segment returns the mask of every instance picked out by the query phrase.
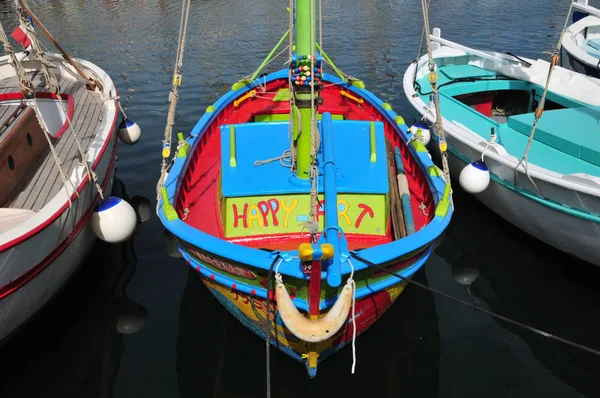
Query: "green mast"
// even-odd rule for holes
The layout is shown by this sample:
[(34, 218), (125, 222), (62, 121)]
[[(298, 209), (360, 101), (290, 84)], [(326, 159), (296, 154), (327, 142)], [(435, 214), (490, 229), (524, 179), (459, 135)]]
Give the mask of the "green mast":
[[(316, 0), (296, 0), (296, 53), (298, 61), (296, 65), (311, 67), (311, 61), (308, 57), (303, 60), (299, 58), (303, 56), (315, 56), (316, 50)], [(310, 91), (310, 86), (303, 86), (302, 89), (295, 90), (295, 99), (299, 109), (301, 124), (301, 132), (297, 141), (297, 176), (301, 179), (308, 179), (311, 162), (311, 101), (315, 100)], [(294, 117), (293, 123), (298, 123)], [(314, 84), (314, 73), (312, 81)], [(315, 97), (317, 96), (315, 86)]]

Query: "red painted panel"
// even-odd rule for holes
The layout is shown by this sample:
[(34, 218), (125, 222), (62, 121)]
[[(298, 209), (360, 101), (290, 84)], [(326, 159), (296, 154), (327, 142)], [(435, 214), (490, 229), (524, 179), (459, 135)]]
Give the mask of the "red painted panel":
[[(273, 250), (296, 250), (300, 244), (308, 242), (309, 238), (308, 234), (295, 233), (293, 234), (261, 235), (232, 238), (228, 239), (230, 242), (255, 248)], [(384, 235), (347, 234), (346, 234), (349, 250), (356, 250), (387, 243), (391, 241), (392, 239), (390, 234)], [(317, 238), (321, 235), (318, 233)]]
[(318, 316), (320, 311), (321, 289), (321, 260), (317, 260), (312, 262), (311, 267), (309, 284), (308, 289), (308, 298), (309, 314), (313, 316)]
[[(183, 209), (189, 209), (189, 215), (185, 221), (191, 226), (220, 238), (224, 237), (223, 229), (220, 190), (220, 167), (221, 163), (220, 124), (246, 123), (252, 121), (255, 115), (264, 114), (289, 114), (289, 105), (287, 101), (273, 102), (272, 98), (280, 88), (286, 87), (287, 81), (283, 79), (268, 84), (267, 92), (258, 92), (256, 98), (245, 100), (237, 108), (231, 103), (216, 117), (196, 147), (182, 182), (176, 201), (177, 211), (183, 216)], [(376, 108), (366, 101), (361, 105), (341, 95), (341, 86), (331, 84), (325, 86), (321, 93), (324, 103), (319, 108), (320, 113), (327, 112), (344, 115), (346, 120), (384, 121), (385, 136), (396, 146), (400, 148), (406, 175), (408, 180), (416, 230), (427, 224), (434, 216), (434, 202), (425, 177), (416, 163), (412, 159), (408, 149), (398, 136), (395, 129)], [(286, 250), (296, 249), (299, 244), (307, 241), (307, 235), (291, 234), (291, 235), (257, 236), (229, 239), (235, 243), (260, 248)], [(391, 241), (391, 227), (386, 236), (348, 235), (350, 249), (364, 248)], [(421, 205), (425, 210), (418, 210)]]
[(473, 108), (482, 114), (488, 117), (491, 117), (491, 112), (493, 101), (497, 94), (489, 93), (480, 93), (475, 95), (469, 94), (455, 97), (456, 99), (469, 106)]

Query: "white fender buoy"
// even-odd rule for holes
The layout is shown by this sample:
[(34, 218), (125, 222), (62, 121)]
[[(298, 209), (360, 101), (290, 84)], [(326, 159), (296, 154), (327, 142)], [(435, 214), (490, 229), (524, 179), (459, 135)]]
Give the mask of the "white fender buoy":
[(421, 122), (417, 122), (409, 128), (414, 137), (425, 145), (429, 143), (431, 138), (431, 134), (429, 128), (426, 124)]
[(134, 232), (137, 225), (137, 216), (131, 205), (121, 198), (111, 196), (102, 200), (97, 204), (91, 217), (91, 226), (96, 235), (102, 240), (109, 243), (119, 243), (128, 239)]
[(321, 318), (314, 320), (307, 319), (294, 305), (280, 276), (277, 278), (276, 294), (278, 310), (281, 318), (283, 322), (290, 332), (300, 339), (307, 342), (321, 342), (335, 335), (346, 321), (351, 307), (352, 301), (353, 286), (351, 281), (347, 282), (337, 300), (326, 315)]
[(485, 162), (481, 160), (477, 160), (464, 167), (460, 174), (459, 183), (464, 190), (472, 194), (482, 193), (488, 186), (490, 182), (490, 174)]
[(122, 142), (129, 145), (136, 144), (134, 143), (138, 142), (141, 136), (141, 129), (138, 124), (130, 119), (123, 119), (119, 126), (118, 135)]

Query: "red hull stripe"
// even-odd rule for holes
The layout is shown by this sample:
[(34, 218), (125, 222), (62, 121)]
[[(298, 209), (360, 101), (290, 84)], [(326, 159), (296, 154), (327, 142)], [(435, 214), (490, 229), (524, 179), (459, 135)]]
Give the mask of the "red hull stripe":
[[(13, 293), (17, 291), (42, 272), (59, 256), (78, 235), (84, 227), (91, 216), (94, 208), (100, 197), (97, 193), (88, 210), (82, 216), (69, 236), (54, 249), (46, 258), (23, 274), (0, 288), (0, 301)], [(114, 167), (116, 156), (117, 144), (116, 141), (106, 177), (102, 183), (102, 189), (104, 189), (110, 179), (111, 171)]]
[[(56, 219), (60, 217), (65, 210), (69, 207), (69, 203), (67, 200), (60, 209), (50, 217), (36, 227), (20, 236), (0, 246), (0, 254), (13, 247), (34, 236), (53, 223)], [(115, 130), (118, 114), (118, 107), (116, 107), (114, 117), (109, 134), (91, 168), (95, 169), (103, 156), (109, 143), (115, 134)], [(77, 188), (77, 192), (71, 196), (71, 201), (75, 201), (78, 195), (83, 189), (89, 180), (89, 176), (87, 174), (81, 183)], [(116, 152), (117, 141), (115, 141), (115, 150)], [(115, 96), (118, 95), (115, 89)]]

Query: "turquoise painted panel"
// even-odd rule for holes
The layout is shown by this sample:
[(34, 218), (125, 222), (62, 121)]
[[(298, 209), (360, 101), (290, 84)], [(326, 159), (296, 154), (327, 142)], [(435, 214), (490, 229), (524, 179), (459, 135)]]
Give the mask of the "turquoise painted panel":
[(591, 46), (586, 43), (584, 43), (581, 47), (586, 53), (596, 58), (600, 59), (600, 50), (598, 50), (595, 48)]
[[(538, 141), (578, 158), (600, 166), (600, 110), (589, 107), (580, 107), (545, 111), (540, 119), (535, 133), (534, 140)], [(531, 113), (512, 116), (508, 118), (508, 126), (529, 137), (535, 116)]]
[[(581, 154), (580, 158), (588, 162), (595, 164), (595, 165), (600, 166), (600, 151), (597, 147), (593, 148), (589, 147), (582, 147), (581, 150)], [(600, 134), (600, 132), (597, 132), (597, 134)]]
[[(455, 97), (462, 94), (498, 90), (515, 90), (536, 91), (536, 98), (540, 100), (544, 87), (524, 81), (506, 78), (500, 74), (497, 79), (489, 78), (494, 76), (495, 72), (487, 70), (470, 65), (447, 65), (439, 68), (438, 84), (440, 85), (440, 92), (443, 92), (450, 96)], [(547, 99), (567, 107), (575, 107), (583, 105), (576, 101), (548, 92)], [(458, 82), (443, 86), (442, 85), (454, 80), (447, 75), (461, 77), (483, 78), (483, 80), (468, 82)], [(418, 80), (422, 88), (422, 91), (430, 91), (431, 88), (426, 75)], [(460, 68), (456, 74), (452, 73), (453, 68)], [(484, 75), (481, 71), (486, 71), (488, 76)], [(461, 69), (464, 73), (458, 73)], [(468, 72), (472, 73), (469, 76)]]
[[(529, 91), (532, 86), (528, 83), (523, 81), (504, 79), (505, 78), (497, 80), (483, 80), (472, 82), (464, 82), (456, 83), (442, 87), (439, 91), (445, 93), (446, 95), (454, 97), (463, 94), (497, 90), (525, 90)], [(429, 86), (429, 82), (426, 82), (427, 86)]]
[[(289, 169), (280, 164), (279, 159), (256, 167), (254, 162), (279, 157), (290, 145), (288, 138), (288, 122), (267, 122), (235, 125), (236, 153), (237, 167), (231, 167), (229, 163), (230, 137), (229, 125), (221, 126), (222, 174), (222, 192), (225, 197), (236, 197), (271, 194), (308, 193), (310, 189), (309, 180), (298, 180)], [(336, 185), (339, 193), (385, 194), (389, 190), (388, 186), (387, 165), (383, 122), (375, 122), (376, 150), (376, 162), (370, 162), (370, 121), (332, 121), (335, 145)], [(322, 175), (323, 156), (321, 148), (317, 155), (320, 175)], [(319, 192), (323, 189), (322, 178), (318, 178)]]
[(586, 40), (586, 44), (597, 51), (600, 51), (600, 39), (588, 39), (590, 40)]
[(440, 72), (446, 75), (450, 79), (458, 79), (472, 77), (491, 77), (495, 76), (495, 72), (472, 65), (462, 64), (464, 65), (448, 65), (440, 68)]
[[(546, 117), (551, 116), (550, 113), (555, 111), (546, 111), (538, 123), (533, 140), (544, 143), (563, 152), (575, 157), (580, 158), (580, 151), (581, 147), (578, 143), (571, 140), (566, 137), (562, 137), (560, 133), (556, 135), (552, 125), (543, 122), (547, 121)], [(534, 120), (534, 113), (529, 113), (525, 114), (509, 116), (507, 125), (516, 131), (529, 137), (531, 133)], [(572, 130), (567, 126), (561, 126), (561, 123), (555, 127), (558, 129), (566, 129), (567, 134)]]
[(451, 121), (456, 121), (468, 127), (487, 140), (489, 139), (492, 127), (496, 128), (496, 132), (499, 127), (499, 123), (476, 111), (468, 106), (463, 104), (457, 100), (448, 96), (444, 93), (440, 91), (440, 109), (443, 117)]
[[(440, 92), (440, 102), (441, 112), (446, 120), (459, 122), (486, 140), (490, 138), (490, 132), (492, 127), (496, 128), (497, 142), (504, 146), (510, 154), (518, 158), (522, 157), (526, 149), (529, 133), (525, 134), (517, 131), (506, 124), (500, 124), (471, 108), (448, 96), (444, 92)], [(563, 174), (568, 174), (581, 172), (600, 177), (600, 167), (595, 163), (591, 163), (570, 155), (539, 141), (534, 140), (529, 155), (529, 163)], [(547, 115), (545, 113), (542, 119)]]

